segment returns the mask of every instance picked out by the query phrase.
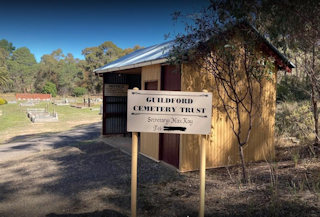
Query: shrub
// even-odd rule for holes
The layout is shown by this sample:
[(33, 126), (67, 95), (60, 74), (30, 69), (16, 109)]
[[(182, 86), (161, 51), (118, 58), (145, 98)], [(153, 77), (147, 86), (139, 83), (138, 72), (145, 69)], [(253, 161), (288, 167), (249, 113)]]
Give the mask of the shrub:
[(57, 91), (56, 86), (54, 83), (50, 82), (46, 82), (46, 83), (43, 88), (42, 91), (42, 93), (51, 94), (53, 98), (54, 97), (57, 95)]
[(3, 98), (0, 97), (0, 105), (7, 104), (7, 101)]
[(87, 92), (86, 88), (80, 87), (75, 87), (73, 90), (73, 96), (80, 97), (78, 96), (82, 96), (87, 93)]
[(288, 101), (298, 101), (309, 100), (310, 98), (310, 94), (309, 96), (308, 90), (310, 90), (310, 85), (308, 81), (304, 78), (303, 79), (299, 78), (296, 76), (286, 76), (281, 79), (280, 83), (277, 84), (277, 101), (283, 101), (281, 102)]
[(314, 123), (313, 114), (308, 101), (298, 102), (287, 102), (281, 103), (277, 105), (276, 121), (275, 125), (276, 127), (276, 131), (278, 135), (285, 135), (291, 137), (295, 137), (299, 139), (307, 139), (314, 131), (314, 127), (313, 129)]

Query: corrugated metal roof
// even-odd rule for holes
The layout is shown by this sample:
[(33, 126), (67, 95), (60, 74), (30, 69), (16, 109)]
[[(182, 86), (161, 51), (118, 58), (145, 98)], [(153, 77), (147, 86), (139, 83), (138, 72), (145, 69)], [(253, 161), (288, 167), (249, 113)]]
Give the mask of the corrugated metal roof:
[[(168, 56), (170, 51), (173, 47), (175, 42), (173, 40), (164, 43), (137, 50), (110, 63), (93, 71), (99, 74), (99, 73), (110, 72), (122, 70), (135, 68), (150, 65), (168, 62)], [(276, 54), (291, 68), (295, 68), (295, 65), (276, 48), (263, 36), (260, 34), (256, 28), (249, 24), (249, 25)]]
[(158, 62), (160, 63), (165, 61), (166, 63), (169, 52), (173, 46), (174, 45), (174, 41), (169, 41), (164, 43), (137, 50), (127, 55), (122, 57), (117, 60), (110, 63), (95, 70), (96, 73), (100, 73), (104, 72), (115, 71), (131, 68), (139, 67), (145, 64), (146, 65), (154, 64)]

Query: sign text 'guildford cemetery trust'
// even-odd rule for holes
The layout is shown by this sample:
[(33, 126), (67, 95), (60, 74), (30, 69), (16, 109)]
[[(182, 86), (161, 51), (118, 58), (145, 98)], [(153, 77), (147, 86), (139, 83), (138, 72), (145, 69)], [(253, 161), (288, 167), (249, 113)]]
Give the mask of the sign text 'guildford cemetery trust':
[(128, 106), (127, 131), (132, 132), (142, 132), (165, 133), (188, 134), (209, 134), (211, 127), (212, 99), (212, 93), (202, 92), (189, 92), (167, 91), (157, 91), (135, 90), (128, 90)]

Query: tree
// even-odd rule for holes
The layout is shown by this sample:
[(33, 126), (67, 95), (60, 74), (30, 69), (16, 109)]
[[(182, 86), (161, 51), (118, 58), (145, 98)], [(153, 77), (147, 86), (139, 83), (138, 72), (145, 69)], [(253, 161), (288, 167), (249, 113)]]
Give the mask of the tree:
[(253, 126), (253, 121), (261, 112), (260, 103), (261, 105), (262, 92), (265, 82), (274, 78), (274, 58), (260, 51), (262, 42), (261, 38), (253, 28), (247, 22), (235, 22), (228, 19), (223, 21), (219, 19), (214, 15), (218, 12), (210, 8), (202, 12), (195, 20), (195, 25), (186, 25), (187, 34), (182, 34), (178, 35), (175, 41), (175, 47), (171, 50), (170, 59), (173, 63), (180, 63), (186, 60), (196, 66), (199, 70), (212, 76), (214, 81), (211, 90), (216, 93), (220, 103), (214, 106), (225, 114), (230, 124), (238, 145), (239, 157), (241, 161), (243, 181), (247, 182), (247, 176), (245, 159), (243, 150), (248, 144)]
[(2, 39), (1, 41), (0, 39), (0, 48), (4, 48), (2, 49), (6, 50), (11, 56), (12, 52), (16, 49), (15, 48), (12, 43), (7, 41), (6, 39)]
[(238, 20), (243, 19), (250, 20), (260, 31), (265, 33), (275, 45), (282, 48), (285, 54), (289, 54), (290, 49), (295, 60), (300, 59), (299, 63), (301, 70), (311, 83), (309, 91), (314, 118), (315, 140), (315, 144), (320, 144), (319, 125), (319, 116), (318, 105), (320, 101), (320, 63), (319, 59), (320, 53), (320, 24), (320, 2), (317, 0), (308, 0), (304, 1), (294, 0), (286, 0), (282, 1), (270, 0), (232, 1), (228, 0), (211, 0), (210, 7), (217, 11), (217, 14), (220, 20)]
[(54, 83), (50, 82), (46, 82), (42, 90), (42, 93), (49, 94), (51, 94), (54, 98), (57, 94), (57, 92), (56, 85)]
[(39, 67), (39, 71), (36, 80), (36, 89), (41, 91), (43, 88), (46, 82), (50, 81), (56, 85), (58, 93), (62, 95), (71, 94), (73, 87), (77, 85), (80, 82), (81, 76), (79, 78), (79, 74), (82, 74), (81, 69), (78, 65), (79, 60), (74, 58), (72, 54), (68, 53), (65, 57), (61, 49), (57, 49), (50, 54), (43, 55)]
[(36, 80), (36, 90), (41, 91), (46, 82), (49, 81), (55, 84), (59, 83), (58, 82), (58, 71), (62, 64), (62, 60), (64, 56), (62, 50), (60, 49), (56, 49), (58, 50), (54, 50), (51, 54), (46, 54), (41, 57), (41, 60), (39, 65), (39, 69)]
[(96, 47), (91, 47), (83, 49), (82, 53), (85, 57), (85, 61), (80, 61), (79, 64), (83, 71), (84, 79), (83, 85), (88, 91), (92, 93), (99, 92), (102, 90), (101, 82), (98, 76), (95, 76), (93, 73), (94, 70), (115, 60), (136, 50), (142, 48), (141, 46), (137, 45), (132, 48), (122, 49), (118, 47), (111, 41), (107, 41)]
[(34, 55), (32, 54), (31, 53), (29, 49), (25, 47), (21, 47), (14, 51), (8, 62), (8, 68), (10, 79), (15, 82), (13, 83), (15, 84), (11, 83), (13, 89), (17, 91), (30, 92), (33, 88), (33, 84), (34, 84), (36, 61)]
[(1, 48), (0, 49), (0, 87), (2, 87), (1, 90), (7, 84), (8, 80), (8, 75), (7, 60), (9, 56), (9, 54), (5, 49)]
[(93, 72), (96, 68), (98, 68), (119, 58), (122, 54), (122, 49), (116, 46), (113, 42), (109, 41), (107, 41), (96, 47), (85, 48), (82, 52), (82, 53), (85, 57), (85, 62), (81, 62), (81, 66), (84, 71), (84, 77), (86, 82), (85, 85), (86, 89), (91, 93), (100, 92), (102, 87), (101, 84), (102, 83), (99, 78), (99, 77), (94, 75)]
[(0, 39), (0, 86), (2, 90), (6, 87), (9, 81), (8, 72), (8, 62), (7, 62), (10, 56), (15, 49), (15, 48), (12, 43), (7, 41), (6, 39), (2, 39), (1, 41)]
[(76, 97), (82, 96), (87, 93), (87, 90), (85, 88), (81, 87), (75, 87), (73, 90), (73, 95)]
[(124, 49), (122, 53), (124, 54), (122, 55), (126, 55), (131, 53), (135, 51), (144, 48), (139, 45), (136, 45), (132, 48), (128, 48)]

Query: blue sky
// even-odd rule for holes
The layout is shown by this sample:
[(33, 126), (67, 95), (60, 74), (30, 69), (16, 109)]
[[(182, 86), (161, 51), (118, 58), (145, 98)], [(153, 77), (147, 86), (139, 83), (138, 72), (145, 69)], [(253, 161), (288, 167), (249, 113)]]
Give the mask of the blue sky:
[(166, 0), (158, 1), (127, 1), (129, 0), (107, 1), (92, 0), (84, 1), (65, 0), (45, 1), (16, 1), (12, 0), (7, 2), (1, 2), (0, 7), (0, 39), (6, 39), (11, 42), (16, 48), (24, 46), (28, 47), (35, 56), (38, 62), (41, 56), (59, 48), (63, 50), (64, 54), (71, 53), (77, 58), (83, 59), (84, 58), (81, 54), (81, 50), (87, 47), (97, 46), (106, 41), (111, 41), (121, 48), (125, 48), (132, 47), (137, 44), (145, 47), (165, 41), (164, 35), (170, 32), (172, 35), (179, 32), (183, 32), (185, 26), (181, 23), (175, 24), (172, 20), (171, 14), (176, 11), (180, 11), (186, 14), (190, 14), (198, 11), (209, 4), (208, 0), (184, 0), (170, 1)]

